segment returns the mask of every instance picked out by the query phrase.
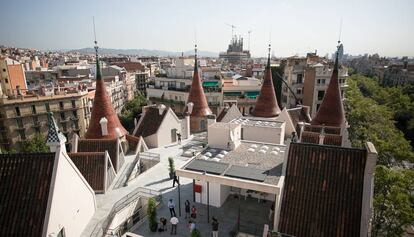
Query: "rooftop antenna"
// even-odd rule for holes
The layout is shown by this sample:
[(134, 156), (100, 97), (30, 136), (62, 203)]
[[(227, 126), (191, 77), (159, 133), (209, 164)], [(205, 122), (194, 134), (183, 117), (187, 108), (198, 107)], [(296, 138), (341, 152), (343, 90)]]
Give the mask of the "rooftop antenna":
[(339, 32), (338, 45), (341, 43), (342, 26), (343, 20), (341, 17)]
[(252, 30), (249, 30), (248, 33), (248, 49), (250, 52), (250, 36), (252, 32)]
[(94, 47), (96, 55), (96, 58), (98, 58), (98, 47), (97, 43), (96, 34), (95, 24), (94, 17), (93, 18), (93, 22), (94, 38), (94, 42), (95, 46)]

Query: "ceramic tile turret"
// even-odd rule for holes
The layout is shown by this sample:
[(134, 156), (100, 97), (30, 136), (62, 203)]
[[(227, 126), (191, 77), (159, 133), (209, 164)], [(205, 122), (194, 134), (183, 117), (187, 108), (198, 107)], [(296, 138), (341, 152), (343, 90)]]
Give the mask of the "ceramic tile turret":
[(190, 115), (190, 128), (191, 132), (197, 132), (206, 131), (207, 127), (207, 116), (212, 114), (212, 112), (208, 105), (207, 101), (202, 85), (201, 79), (199, 75), (198, 69), (197, 54), (197, 45), (195, 45), (195, 59), (193, 79), (187, 103), (192, 103), (191, 108), (187, 106), (187, 111)]
[(278, 105), (276, 96), (273, 84), (272, 75), (270, 64), (270, 43), (269, 48), (268, 59), (264, 78), (261, 89), (260, 94), (257, 100), (256, 105), (252, 113), (253, 116), (258, 117), (273, 118), (279, 115), (281, 111)]

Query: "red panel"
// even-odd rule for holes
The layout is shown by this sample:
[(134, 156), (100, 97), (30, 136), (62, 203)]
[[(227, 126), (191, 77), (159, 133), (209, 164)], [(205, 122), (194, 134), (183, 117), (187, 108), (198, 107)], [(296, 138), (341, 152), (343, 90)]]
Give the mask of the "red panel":
[(202, 186), (200, 185), (194, 184), (193, 190), (195, 191), (193, 192), (200, 193), (202, 192)]

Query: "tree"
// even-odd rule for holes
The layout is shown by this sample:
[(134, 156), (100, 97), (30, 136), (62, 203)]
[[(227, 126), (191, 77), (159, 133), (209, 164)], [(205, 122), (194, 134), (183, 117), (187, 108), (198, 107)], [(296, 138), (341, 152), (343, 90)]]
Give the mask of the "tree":
[(46, 144), (46, 139), (41, 134), (37, 134), (31, 139), (30, 139), (23, 141), (22, 142), (20, 145), (20, 152), (25, 153), (31, 153), (44, 152), (48, 152), (50, 151), (48, 146)]
[[(399, 168), (402, 161), (407, 160), (413, 161), (414, 154), (409, 142), (405, 139), (403, 134), (396, 126), (395, 115), (397, 111), (405, 106), (407, 102), (405, 98), (398, 97), (397, 92), (390, 90), (383, 90), (376, 85), (374, 80), (357, 74), (350, 76), (348, 82), (349, 86), (346, 96), (346, 102), (345, 106), (347, 115), (347, 120), (350, 126), (349, 131), (349, 137), (353, 145), (357, 147), (362, 147), (367, 141), (371, 141), (376, 147), (378, 154), (378, 166), (376, 167), (374, 193), (373, 236), (401, 236), (404, 232), (404, 228), (409, 224), (414, 223), (414, 202), (413, 198), (414, 186), (414, 171)], [(401, 101), (389, 102), (395, 98), (400, 98)]]
[(119, 117), (120, 120), (122, 125), (123, 125), (126, 130), (132, 132), (135, 127), (134, 120), (139, 118), (139, 116), (142, 112), (142, 107), (146, 105), (147, 105), (147, 101), (145, 95), (139, 92), (137, 92), (134, 97), (134, 99), (126, 103), (123, 109), (122, 108), (121, 114)]
[(414, 171), (410, 170), (395, 170), (382, 166), (377, 166), (375, 177), (375, 187), (374, 192), (375, 196), (374, 205), (375, 213), (374, 211), (373, 228), (374, 226), (373, 236), (385, 236), (394, 237), (401, 236), (405, 231), (405, 227), (414, 221), (414, 216), (413, 197), (410, 192), (414, 192)]
[(158, 224), (157, 221), (156, 202), (155, 198), (151, 197), (148, 201), (147, 213), (148, 217), (150, 231), (155, 232), (157, 231)]

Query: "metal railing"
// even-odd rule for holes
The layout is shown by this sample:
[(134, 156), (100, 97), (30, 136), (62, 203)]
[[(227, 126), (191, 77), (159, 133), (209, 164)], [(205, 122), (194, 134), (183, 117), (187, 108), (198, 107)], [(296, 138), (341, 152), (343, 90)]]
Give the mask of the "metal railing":
[[(104, 218), (96, 224), (96, 225), (90, 236), (96, 237), (99, 236), (106, 236), (109, 230), (108, 228), (116, 214), (126, 207), (131, 203), (142, 197), (150, 198), (151, 197), (155, 197), (157, 203), (160, 203), (162, 199), (162, 192), (142, 187), (138, 187), (138, 188), (128, 194), (116, 202), (113, 206), (107, 217)], [(146, 216), (146, 213), (142, 214)]]

